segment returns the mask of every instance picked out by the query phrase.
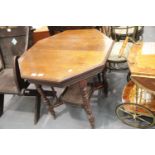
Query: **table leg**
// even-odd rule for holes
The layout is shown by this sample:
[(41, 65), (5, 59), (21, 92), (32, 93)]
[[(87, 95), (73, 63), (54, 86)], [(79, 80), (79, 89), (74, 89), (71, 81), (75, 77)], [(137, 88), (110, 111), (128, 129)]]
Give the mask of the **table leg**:
[(87, 81), (85, 80), (83, 80), (79, 82), (79, 85), (83, 101), (83, 106), (87, 114), (91, 127), (94, 128), (95, 126), (95, 119), (93, 115), (89, 100), (88, 96), (87, 87)]
[[(56, 107), (57, 107), (63, 104), (63, 100), (62, 102), (61, 97), (62, 96), (58, 97), (57, 94), (55, 94), (55, 98), (56, 100), (53, 106)], [(54, 93), (55, 91), (54, 87), (51, 87), (51, 89)]]
[(44, 103), (45, 103), (47, 107), (49, 112), (53, 115), (54, 118), (56, 118), (56, 117), (55, 113), (54, 108), (50, 103), (50, 102), (46, 96), (41, 86), (42, 85), (36, 85), (37, 90), (39, 94), (40, 94), (44, 101)]

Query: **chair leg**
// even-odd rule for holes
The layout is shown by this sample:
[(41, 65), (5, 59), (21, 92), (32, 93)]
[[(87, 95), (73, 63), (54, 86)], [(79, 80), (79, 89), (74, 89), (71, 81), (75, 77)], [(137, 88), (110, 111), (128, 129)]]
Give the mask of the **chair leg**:
[(37, 123), (40, 117), (40, 113), (41, 103), (41, 98), (40, 94), (37, 94), (36, 97), (35, 106), (34, 119), (34, 124), (38, 124)]
[(4, 104), (4, 94), (0, 94), (0, 118), (3, 114)]

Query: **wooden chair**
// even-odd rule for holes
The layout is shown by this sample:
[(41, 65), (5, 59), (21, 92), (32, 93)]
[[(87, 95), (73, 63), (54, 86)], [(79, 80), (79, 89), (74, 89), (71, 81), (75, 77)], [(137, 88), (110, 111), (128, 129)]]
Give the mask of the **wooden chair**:
[(31, 46), (29, 38), (30, 32), (31, 34), (30, 29), (29, 27), (22, 26), (19, 26), (15, 27), (0, 27), (0, 58), (1, 62), (0, 81), (0, 116), (2, 116), (4, 107), (4, 94), (13, 94), (23, 96), (21, 95), (28, 96), (34, 96), (36, 97), (35, 110), (35, 114), (34, 121), (36, 124), (39, 119), (40, 115), (40, 106), (41, 100), (40, 96), (35, 89), (28, 89), (29, 83), (29, 82), (21, 78), (18, 63), (18, 59), (21, 54)]
[(144, 30), (144, 26), (111, 26), (111, 36), (114, 40), (118, 41), (121, 40), (125, 40), (125, 39), (127, 36), (131, 38), (135, 41), (136, 41), (140, 40), (140, 36), (141, 38)]
[(133, 43), (129, 42), (130, 38), (129, 37), (125, 37), (127, 38), (123, 41), (115, 42), (115, 43), (112, 50), (110, 55), (108, 59), (107, 66), (108, 69), (111, 70), (121, 70), (128, 69), (127, 60), (128, 55), (133, 45)]
[[(127, 57), (130, 50), (132, 46), (132, 44), (141, 39), (139, 38), (142, 37), (144, 27), (142, 26), (111, 26), (111, 36), (116, 42), (108, 59), (107, 67), (111, 70), (121, 70), (128, 69), (128, 66), (126, 62)], [(123, 55), (120, 55), (120, 53), (124, 50)]]

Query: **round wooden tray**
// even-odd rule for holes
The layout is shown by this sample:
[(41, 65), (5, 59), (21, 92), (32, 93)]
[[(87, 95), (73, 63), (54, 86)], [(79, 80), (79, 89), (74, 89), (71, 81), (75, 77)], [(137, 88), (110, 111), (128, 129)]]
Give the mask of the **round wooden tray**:
[[(136, 93), (138, 97), (137, 98), (137, 104), (138, 104), (147, 108), (153, 112), (155, 112), (155, 95), (154, 95), (150, 93), (144, 89), (140, 88), (137, 88), (138, 91), (136, 91), (136, 84), (135, 86), (134, 82), (130, 81), (125, 85), (122, 95), (122, 102), (125, 103), (136, 103)], [(134, 111), (134, 105), (133, 107), (131, 106), (126, 106), (125, 108), (126, 110), (132, 112), (130, 111)], [(143, 114), (143, 110), (139, 111), (139, 113)]]

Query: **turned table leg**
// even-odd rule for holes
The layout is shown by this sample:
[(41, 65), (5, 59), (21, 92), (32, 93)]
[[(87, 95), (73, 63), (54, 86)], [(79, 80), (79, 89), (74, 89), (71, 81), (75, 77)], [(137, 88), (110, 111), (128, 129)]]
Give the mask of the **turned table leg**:
[(79, 82), (79, 85), (83, 101), (83, 106), (85, 111), (86, 111), (91, 127), (94, 128), (95, 126), (95, 119), (93, 115), (89, 100), (88, 96), (87, 87), (87, 81), (85, 80), (83, 80)]
[[(63, 100), (62, 102), (61, 97), (58, 97), (56, 93), (55, 96), (54, 96), (56, 100), (57, 101), (55, 101), (53, 106), (56, 107), (57, 107), (63, 104)], [(51, 87), (51, 90), (54, 92), (56, 92), (54, 88), (55, 87)]]
[(51, 114), (51, 116), (52, 114), (55, 119), (56, 117), (55, 113), (54, 108), (50, 103), (50, 102), (46, 96), (41, 86), (42, 85), (36, 85), (36, 88), (38, 92), (41, 96), (43, 98), (44, 102), (46, 105), (48, 109), (48, 110)]

